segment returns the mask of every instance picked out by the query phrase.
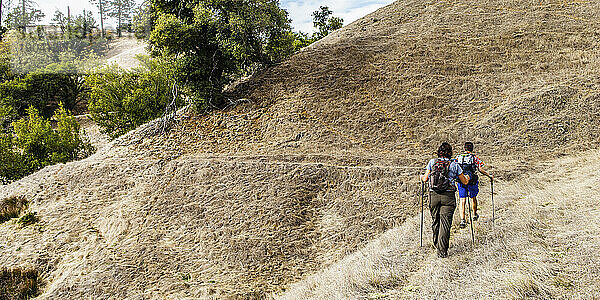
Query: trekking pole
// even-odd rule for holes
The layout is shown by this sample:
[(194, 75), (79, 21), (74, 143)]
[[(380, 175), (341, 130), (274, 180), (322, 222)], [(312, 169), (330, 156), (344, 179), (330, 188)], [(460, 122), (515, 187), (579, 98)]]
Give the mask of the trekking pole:
[(474, 234), (473, 220), (471, 210), (471, 198), (466, 198), (466, 200), (468, 203), (468, 207), (470, 220), (470, 224), (472, 240), (472, 244), (474, 247), (475, 243)]
[(421, 213), (420, 232), (420, 247), (423, 247), (423, 236), (424, 218), (424, 183), (421, 179)]
[(492, 230), (494, 230), (495, 224), (495, 213), (494, 196), (494, 182), (492, 178), (490, 182), (491, 184), (491, 193), (492, 211)]

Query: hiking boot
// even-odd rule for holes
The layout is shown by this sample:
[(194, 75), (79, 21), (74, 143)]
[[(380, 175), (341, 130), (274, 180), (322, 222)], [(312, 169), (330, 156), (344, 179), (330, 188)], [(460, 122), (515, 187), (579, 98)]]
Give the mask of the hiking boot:
[(466, 228), (466, 221), (463, 219), (460, 221), (459, 228), (463, 229)]
[(474, 212), (473, 219), (473, 221), (477, 221), (479, 217), (478, 213), (476, 212)]

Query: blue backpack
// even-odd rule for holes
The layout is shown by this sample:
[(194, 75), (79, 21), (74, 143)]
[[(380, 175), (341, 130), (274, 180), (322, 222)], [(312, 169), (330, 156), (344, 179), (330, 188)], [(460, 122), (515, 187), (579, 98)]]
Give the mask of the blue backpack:
[(470, 179), (468, 183), (470, 185), (477, 184), (478, 182), (478, 177), (477, 173), (478, 169), (475, 160), (475, 155), (470, 153), (466, 153), (468, 154), (462, 154), (457, 157), (457, 162), (461, 167), (463, 170), (463, 174), (467, 175), (471, 178)]

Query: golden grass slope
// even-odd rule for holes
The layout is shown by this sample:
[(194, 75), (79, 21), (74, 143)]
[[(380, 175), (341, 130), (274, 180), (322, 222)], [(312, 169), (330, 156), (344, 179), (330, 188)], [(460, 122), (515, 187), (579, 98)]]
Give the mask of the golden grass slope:
[(118, 143), (132, 140), (129, 135), (83, 161), (49, 167), (0, 190), (0, 195), (23, 195), (32, 200), (29, 208), (41, 217), (37, 225), (20, 229), (13, 220), (0, 225), (0, 264), (12, 267), (34, 267), (42, 273), (45, 285), (41, 299), (169, 297), (215, 298), (262, 298), (341, 258), (379, 233), (401, 222), (413, 209), (412, 204), (398, 198), (398, 187), (409, 188), (402, 180), (411, 177), (412, 169), (390, 164), (359, 166), (322, 162), (307, 162), (311, 157), (266, 157), (186, 155), (173, 156), (167, 151), (139, 151)]
[(469, 229), (459, 230), (455, 219), (448, 259), (438, 259), (431, 243), (430, 214), (426, 212), (425, 247), (419, 248), (419, 216), (413, 217), (337, 263), (293, 286), (288, 293), (280, 295), (280, 299), (511, 299), (595, 299), (600, 292), (599, 278), (600, 274), (600, 211), (596, 201), (600, 197), (598, 151), (594, 150), (576, 156), (549, 161), (544, 172), (510, 183), (497, 183), (496, 208), (496, 224), (492, 231), (489, 189), (482, 195), (481, 218), (476, 227), (476, 246), (472, 247)]
[[(86, 160), (48, 167), (18, 182), (0, 188), (0, 197), (24, 196), (31, 200), (30, 210), (39, 213), (39, 224), (19, 229), (13, 221), (0, 224), (0, 266), (38, 268), (43, 280), (41, 299), (105, 298), (145, 299), (184, 298), (266, 298), (346, 257), (383, 233), (402, 224), (416, 213), (416, 175), (442, 139), (459, 146), (466, 138), (475, 142), (478, 150), (501, 179), (508, 180), (545, 169), (534, 161), (597, 146), (600, 130), (598, 92), (598, 24), (594, 22), (600, 10), (596, 2), (546, 1), (460, 1), (454, 2), (413, 0), (396, 2), (336, 32), (279, 65), (262, 72), (229, 92), (232, 107), (205, 115), (183, 114), (178, 126), (164, 135), (148, 136), (143, 134), (153, 123), (110, 144)], [(435, 292), (422, 289), (423, 296)], [(399, 230), (413, 231), (404, 225)]]

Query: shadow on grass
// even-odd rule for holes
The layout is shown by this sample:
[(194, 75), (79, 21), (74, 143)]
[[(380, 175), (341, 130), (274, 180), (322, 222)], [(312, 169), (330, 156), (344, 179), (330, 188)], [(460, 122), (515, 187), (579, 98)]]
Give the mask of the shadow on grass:
[(20, 197), (14, 196), (7, 198), (3, 199), (0, 204), (0, 223), (5, 222), (13, 218), (19, 217), (20, 214), (26, 209), (27, 205), (27, 201), (24, 197)]
[(36, 296), (38, 292), (39, 275), (37, 270), (31, 269), (26, 270), (18, 268), (13, 269), (1, 268), (0, 271), (0, 300), (13, 300), (30, 299)]

